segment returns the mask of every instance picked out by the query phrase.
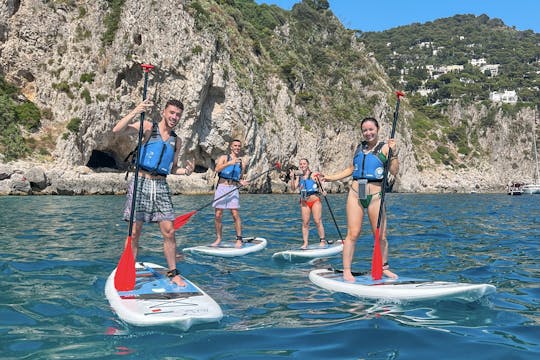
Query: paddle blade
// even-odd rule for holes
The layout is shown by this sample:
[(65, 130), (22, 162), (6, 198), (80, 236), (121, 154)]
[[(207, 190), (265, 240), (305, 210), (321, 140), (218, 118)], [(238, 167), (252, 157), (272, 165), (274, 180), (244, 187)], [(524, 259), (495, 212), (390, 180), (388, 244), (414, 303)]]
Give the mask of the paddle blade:
[(371, 272), (373, 280), (379, 280), (382, 278), (383, 266), (382, 261), (382, 257), (380, 245), (380, 237), (379, 228), (377, 228), (375, 237), (373, 253), (372, 260), (372, 265)]
[(136, 276), (135, 263), (132, 249), (131, 240), (131, 236), (128, 236), (126, 242), (125, 248), (123, 253), (119, 261), (116, 271), (114, 279), (114, 284), (117, 291), (128, 291), (133, 290), (135, 286)]
[(197, 211), (198, 210), (194, 210), (190, 212), (176, 217), (173, 223), (174, 229), (177, 230), (181, 227), (185, 225), (189, 220)]

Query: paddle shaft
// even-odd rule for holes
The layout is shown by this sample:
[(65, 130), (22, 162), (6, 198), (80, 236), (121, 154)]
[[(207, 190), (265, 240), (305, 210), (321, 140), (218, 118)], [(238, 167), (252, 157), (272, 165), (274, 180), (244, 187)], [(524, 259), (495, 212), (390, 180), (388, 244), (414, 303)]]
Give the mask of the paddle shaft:
[[(372, 259), (371, 273), (374, 280), (381, 280), (383, 273), (383, 265), (380, 236), (380, 230), (384, 209), (384, 204), (389, 168), (392, 154), (392, 150), (389, 146), (387, 160), (384, 165), (381, 194), (380, 197), (380, 203), (377, 224), (375, 235)], [(397, 98), (396, 107), (392, 126), (390, 138), (393, 139), (395, 135), (395, 131), (399, 112), (400, 97), (404, 95), (402, 92), (396, 91)]]
[[(389, 171), (389, 166), (392, 155), (392, 150), (390, 147), (388, 151), (387, 161), (384, 167), (382, 185), (380, 198), (381, 198), (377, 224), (377, 229), (379, 229), (382, 221), (382, 217), (384, 206), (384, 202), (387, 184), (388, 173)], [(393, 139), (395, 135), (396, 126), (398, 118), (399, 113), (400, 99), (404, 94), (398, 91), (397, 93), (397, 98), (393, 121), (390, 138)]]
[[(136, 205), (137, 190), (138, 184), (139, 166), (140, 168), (139, 156), (141, 149), (142, 137), (143, 139), (144, 126), (145, 112), (140, 113), (140, 119), (138, 137), (138, 143), (137, 150), (135, 155), (136, 163), (133, 185), (132, 200), (131, 205), (128, 235), (132, 236), (133, 223)], [(144, 72), (143, 100), (146, 100), (147, 92), (148, 80), (149, 72), (154, 66), (147, 64), (141, 64)]]
[[(211, 205), (215, 202), (227, 196), (233, 192), (242, 188), (245, 186), (241, 184), (237, 186), (236, 186), (232, 189), (226, 193), (222, 195), (208, 203), (196, 210), (197, 212)], [(272, 168), (259, 174), (248, 180), (248, 182), (251, 182), (275, 169), (274, 168), (273, 166)]]
[[(132, 248), (132, 239), (133, 221), (135, 212), (138, 181), (139, 163), (139, 155), (142, 139), (145, 113), (143, 111), (141, 114), (137, 149), (136, 154), (136, 168), (132, 194), (128, 234), (123, 252), (118, 263), (114, 278), (114, 285), (116, 290), (121, 291), (129, 291), (134, 289), (136, 281), (135, 261)], [(144, 72), (143, 101), (146, 99), (146, 95), (148, 80), (148, 73), (154, 66), (147, 64), (143, 64), (142, 67)]]
[(316, 180), (318, 185), (321, 190), (321, 194), (322, 194), (324, 198), (330, 213), (337, 230), (341, 240), (343, 241), (343, 238), (338, 225), (335, 218), (332, 210), (328, 200), (322, 189), (322, 185), (317, 175)]

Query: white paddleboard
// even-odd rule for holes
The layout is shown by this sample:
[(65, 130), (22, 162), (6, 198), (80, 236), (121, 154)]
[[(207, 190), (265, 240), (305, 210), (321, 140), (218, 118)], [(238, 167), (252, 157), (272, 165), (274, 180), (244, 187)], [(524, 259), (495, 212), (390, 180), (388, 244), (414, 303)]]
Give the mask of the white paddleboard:
[(341, 239), (331, 244), (326, 244), (325, 246), (321, 246), (318, 244), (313, 244), (308, 246), (307, 249), (300, 249), (300, 248), (276, 252), (272, 256), (273, 259), (278, 260), (294, 261), (299, 260), (297, 261), (307, 260), (315, 258), (328, 257), (334, 256), (341, 253), (343, 249), (343, 245)]
[(495, 286), (488, 284), (475, 284), (425, 280), (409, 278), (400, 278), (396, 279), (384, 278), (380, 280), (372, 280), (370, 275), (355, 276), (355, 282), (346, 282), (343, 278), (342, 273), (331, 269), (318, 269), (309, 272), (309, 279), (315, 284), (327, 290), (346, 293), (357, 297), (373, 299), (404, 300), (408, 301), (413, 300), (435, 300), (450, 299), (466, 301), (474, 301), (484, 296), (494, 293), (496, 290)]
[(161, 266), (150, 263), (136, 263), (136, 281), (135, 288), (130, 291), (117, 291), (114, 285), (115, 268), (108, 278), (105, 287), (105, 294), (111, 306), (118, 316), (127, 323), (139, 326), (164, 325), (173, 324), (186, 331), (193, 325), (220, 321), (223, 316), (220, 306), (206, 293), (186, 278), (181, 278), (187, 283), (186, 287), (180, 287), (170, 281), (166, 275), (167, 269)]
[(190, 252), (223, 257), (231, 257), (240, 256), (259, 251), (264, 249), (267, 245), (267, 240), (259, 237), (255, 238), (243, 238), (243, 246), (240, 248), (235, 248), (236, 240), (230, 241), (223, 241), (217, 246), (206, 245), (184, 248), (182, 252)]

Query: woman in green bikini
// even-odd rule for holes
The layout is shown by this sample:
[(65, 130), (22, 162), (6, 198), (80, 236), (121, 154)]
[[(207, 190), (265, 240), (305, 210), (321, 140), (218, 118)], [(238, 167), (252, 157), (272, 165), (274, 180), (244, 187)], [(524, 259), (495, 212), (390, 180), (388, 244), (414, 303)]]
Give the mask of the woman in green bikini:
[[(319, 174), (322, 181), (336, 181), (352, 175), (353, 179), (348, 196), (346, 206), (348, 228), (347, 235), (344, 241), (343, 258), (343, 276), (346, 281), (355, 281), (351, 271), (351, 266), (356, 242), (361, 232), (363, 216), (366, 209), (374, 235), (376, 231), (380, 207), (382, 184), (385, 163), (389, 160), (387, 158), (390, 147), (393, 150), (388, 169), (389, 173), (395, 176), (398, 172), (399, 166), (395, 139), (389, 139), (387, 143), (378, 141), (379, 124), (375, 118), (364, 118), (361, 123), (361, 128), (364, 140), (357, 148), (354, 154), (352, 163), (349, 167), (338, 173), (326, 176)], [(399, 277), (390, 270), (388, 263), (388, 243), (386, 235), (386, 215), (383, 208), (380, 230), (381, 238), (380, 238), (383, 262), (383, 275), (392, 278)]]

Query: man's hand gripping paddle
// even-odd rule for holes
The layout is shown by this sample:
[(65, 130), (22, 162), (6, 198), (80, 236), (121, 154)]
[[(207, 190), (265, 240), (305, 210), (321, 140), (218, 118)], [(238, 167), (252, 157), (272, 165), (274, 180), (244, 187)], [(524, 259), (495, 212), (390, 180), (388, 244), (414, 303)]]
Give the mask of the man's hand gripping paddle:
[[(139, 153), (142, 141), (144, 124), (145, 112), (140, 113), (140, 121), (137, 150), (135, 155), (136, 165), (133, 186), (133, 191), (129, 224), (129, 229), (123, 253), (120, 258), (116, 271), (114, 279), (114, 285), (117, 291), (129, 291), (134, 289), (136, 280), (136, 274), (134, 257), (132, 249), (132, 237), (133, 223), (135, 211), (139, 168)], [(149, 64), (141, 64), (144, 74), (143, 100), (146, 100), (148, 83), (148, 77), (150, 70), (154, 68), (154, 66)]]

